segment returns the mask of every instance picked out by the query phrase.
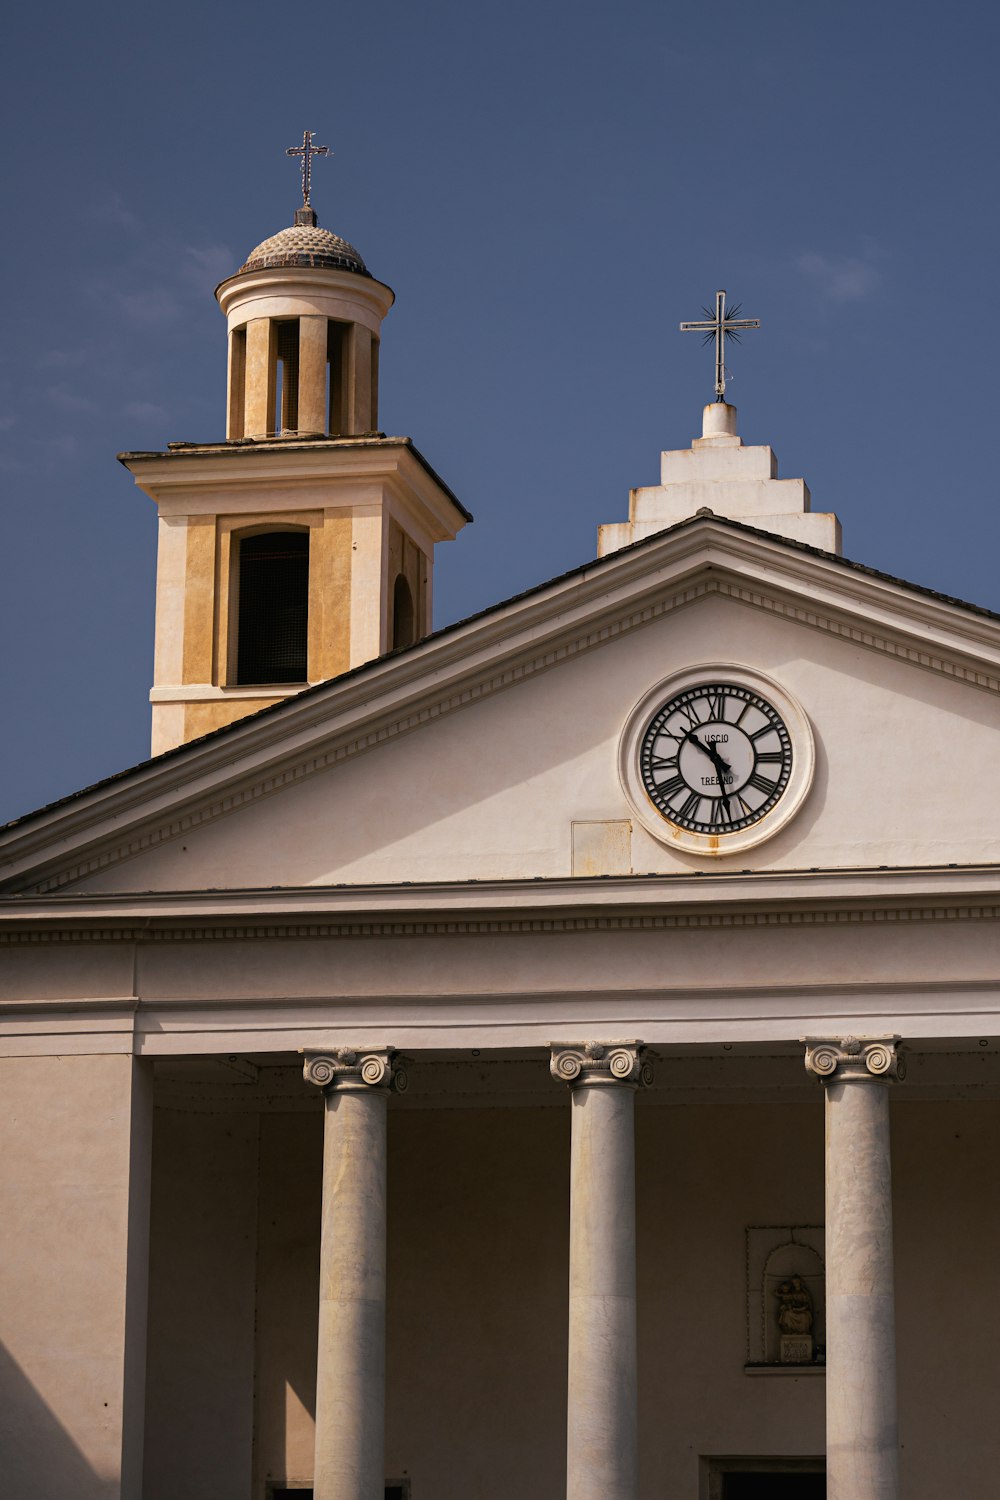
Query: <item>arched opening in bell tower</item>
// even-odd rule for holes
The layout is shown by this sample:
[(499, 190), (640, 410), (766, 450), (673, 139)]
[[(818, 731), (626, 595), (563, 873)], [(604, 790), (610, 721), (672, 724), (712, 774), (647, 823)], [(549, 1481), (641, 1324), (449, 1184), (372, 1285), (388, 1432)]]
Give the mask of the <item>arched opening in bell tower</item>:
[(238, 538), (236, 566), (236, 685), (241, 686), (271, 684), (304, 683), (308, 680), (309, 534), (308, 529), (256, 531)]
[(298, 430), (300, 358), (300, 324), (298, 318), (279, 322), (276, 328), (275, 350), (276, 366), (276, 407), (274, 417), (274, 430), (279, 433), (294, 432)]
[(416, 638), (416, 623), (414, 602), (410, 585), (406, 577), (401, 573), (396, 577), (393, 592), (391, 648), (396, 649), (412, 645)]
[(311, 315), (279, 319), (254, 319), (231, 330), (227, 432), (230, 440), (261, 439), (283, 435), (350, 436), (376, 431), (378, 420), (378, 337), (364, 324)]

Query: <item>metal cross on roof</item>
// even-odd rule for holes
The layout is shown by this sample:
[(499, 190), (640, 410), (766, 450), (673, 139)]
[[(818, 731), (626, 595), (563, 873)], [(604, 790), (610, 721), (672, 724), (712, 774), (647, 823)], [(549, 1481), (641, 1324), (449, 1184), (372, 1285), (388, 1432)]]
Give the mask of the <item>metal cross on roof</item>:
[(311, 157), (333, 154), (327, 146), (314, 146), (313, 141), (314, 132), (305, 129), (303, 136), (303, 142), (300, 147), (286, 148), (286, 154), (293, 157), (301, 157), (301, 179), (304, 207), (310, 207), (311, 177)]
[(725, 339), (740, 341), (740, 330), (760, 328), (759, 319), (742, 319), (738, 316), (741, 309), (740, 304), (726, 310), (726, 290), (717, 290), (714, 317), (710, 309), (704, 308), (707, 321), (691, 322), (681, 322), (680, 331), (699, 331), (704, 333), (703, 343), (715, 342), (716, 362), (716, 377), (715, 386), (717, 403), (725, 401)]

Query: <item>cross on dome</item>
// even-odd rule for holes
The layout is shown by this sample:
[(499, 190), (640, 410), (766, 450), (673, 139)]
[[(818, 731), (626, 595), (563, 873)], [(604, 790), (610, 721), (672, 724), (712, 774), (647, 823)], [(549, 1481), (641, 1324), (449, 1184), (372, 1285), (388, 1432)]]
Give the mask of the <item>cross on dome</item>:
[(333, 154), (328, 146), (315, 146), (313, 143), (314, 131), (304, 130), (302, 145), (292, 148), (286, 148), (286, 154), (292, 157), (302, 157), (300, 170), (303, 199), (303, 207), (310, 208), (311, 176), (311, 162), (313, 157)]
[(760, 328), (759, 319), (739, 319), (740, 303), (727, 310), (726, 305), (726, 290), (717, 290), (714, 316), (708, 308), (703, 309), (708, 321), (684, 322), (680, 324), (680, 331), (699, 331), (704, 333), (703, 343), (715, 342), (716, 364), (716, 377), (715, 386), (717, 402), (725, 402), (725, 339), (740, 341), (740, 330)]

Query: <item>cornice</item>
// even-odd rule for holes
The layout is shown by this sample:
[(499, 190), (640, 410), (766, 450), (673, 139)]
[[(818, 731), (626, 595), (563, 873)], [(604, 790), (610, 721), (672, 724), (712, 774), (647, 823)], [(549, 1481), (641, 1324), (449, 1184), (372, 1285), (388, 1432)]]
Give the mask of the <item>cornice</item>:
[(180, 445), (166, 451), (120, 453), (118, 458), (133, 476), (136, 485), (156, 502), (163, 516), (218, 513), (222, 501), (235, 510), (261, 503), (254, 496), (272, 497), (276, 485), (297, 492), (293, 504), (333, 506), (351, 504), (351, 498), (337, 493), (343, 487), (381, 480), (398, 500), (426, 513), (450, 538), (473, 517), (407, 437), (374, 436), (348, 439), (289, 440)]
[(332, 296), (347, 304), (353, 303), (368, 306), (381, 322), (394, 302), (395, 294), (389, 286), (368, 273), (363, 275), (335, 267), (276, 266), (236, 272), (219, 283), (214, 294), (227, 318), (234, 308), (262, 296), (279, 296), (284, 299)]
[(1000, 921), (1000, 870), (989, 868), (961, 870), (774, 872), (758, 874), (535, 881), (285, 890), (184, 892), (138, 895), (0, 897), (0, 943), (101, 942), (184, 943), (251, 940), (405, 938), (791, 928), (833, 928)]
[(879, 909), (761, 913), (681, 913), (641, 917), (577, 917), (476, 919), (442, 922), (429, 921), (303, 922), (180, 925), (169, 927), (137, 926), (101, 926), (0, 928), (0, 946), (21, 944), (138, 942), (147, 943), (187, 943), (313, 939), (416, 938), (640, 932), (675, 930), (731, 930), (751, 928), (828, 927), (971, 922), (994, 923), (1000, 920), (1000, 906), (982, 907)]
[(207, 919), (350, 919), (372, 915), (405, 919), (440, 916), (447, 921), (460, 914), (531, 915), (543, 918), (557, 914), (596, 912), (602, 916), (660, 914), (667, 908), (707, 911), (720, 908), (796, 911), (817, 904), (829, 912), (869, 904), (871, 908), (992, 905), (1000, 902), (1000, 863), (982, 864), (687, 872), (666, 874), (353, 884), (140, 892), (19, 894), (0, 896), (0, 924), (25, 918), (166, 920), (194, 915)]
[(162, 757), (0, 835), (0, 848), (9, 851), (8, 882), (32, 883), (38, 890), (55, 890), (456, 710), (620, 637), (710, 595), (726, 597), (994, 693), (1000, 691), (1000, 627), (997, 622), (844, 567), (826, 558), (750, 531), (705, 521), (615, 555), (433, 637), (397, 656), (382, 658), (214, 735), (185, 746), (176, 757)]

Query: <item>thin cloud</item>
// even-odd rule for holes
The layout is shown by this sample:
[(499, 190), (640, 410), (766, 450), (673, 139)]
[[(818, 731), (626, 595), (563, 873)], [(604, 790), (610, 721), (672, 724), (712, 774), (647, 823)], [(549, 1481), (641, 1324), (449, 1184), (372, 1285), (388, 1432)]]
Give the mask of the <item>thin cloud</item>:
[(76, 391), (62, 384), (50, 386), (45, 390), (45, 397), (50, 404), (65, 411), (88, 412), (94, 412), (98, 410), (98, 406), (96, 402)]
[(182, 316), (183, 309), (179, 300), (165, 288), (160, 287), (138, 292), (118, 292), (114, 294), (114, 300), (127, 323), (136, 328), (146, 328), (162, 326), (175, 322)]
[(185, 260), (179, 268), (180, 276), (199, 290), (216, 286), (220, 281), (233, 274), (239, 265), (239, 260), (228, 246), (216, 243), (203, 246), (185, 246)]
[(76, 368), (83, 364), (88, 356), (81, 350), (56, 349), (47, 350), (36, 359), (35, 364), (38, 369), (59, 370)]
[(112, 191), (108, 193), (92, 206), (91, 216), (96, 222), (134, 233), (140, 228), (140, 222), (134, 212), (129, 208), (120, 194)]
[(124, 410), (127, 415), (138, 421), (166, 421), (170, 415), (165, 408), (153, 402), (145, 401), (136, 401), (125, 404)]
[(798, 271), (830, 300), (838, 302), (858, 301), (873, 295), (881, 284), (882, 274), (876, 262), (878, 257), (873, 249), (861, 255), (833, 256), (815, 252), (801, 254), (796, 263)]

